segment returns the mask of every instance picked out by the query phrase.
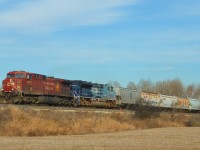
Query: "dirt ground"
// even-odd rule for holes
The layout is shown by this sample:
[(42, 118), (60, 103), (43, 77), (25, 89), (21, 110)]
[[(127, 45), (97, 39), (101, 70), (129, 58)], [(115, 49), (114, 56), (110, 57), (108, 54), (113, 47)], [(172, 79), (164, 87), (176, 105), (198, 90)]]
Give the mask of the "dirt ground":
[(200, 127), (194, 127), (190, 128), (182, 127), (180, 128), (162, 128), (142, 130), (137, 130), (114, 133), (99, 134), (87, 135), (60, 136), (38, 137), (0, 137), (0, 149), (3, 150), (162, 150), (200, 150)]

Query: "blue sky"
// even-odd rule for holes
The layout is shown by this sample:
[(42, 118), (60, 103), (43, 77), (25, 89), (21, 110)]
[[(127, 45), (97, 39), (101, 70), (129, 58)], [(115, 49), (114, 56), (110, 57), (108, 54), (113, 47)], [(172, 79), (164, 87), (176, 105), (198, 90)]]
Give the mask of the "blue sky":
[(195, 83), (200, 83), (200, 73), (199, 69), (200, 61), (200, 1), (198, 0), (111, 0), (17, 0), (0, 0), (0, 80), (4, 79), (7, 72), (14, 70), (22, 70), (68, 79), (77, 79), (103, 83), (110, 81), (118, 81), (122, 86), (126, 86), (130, 81), (137, 82), (141, 79), (149, 79), (155, 82), (157, 81), (171, 79), (178, 77), (186, 84)]

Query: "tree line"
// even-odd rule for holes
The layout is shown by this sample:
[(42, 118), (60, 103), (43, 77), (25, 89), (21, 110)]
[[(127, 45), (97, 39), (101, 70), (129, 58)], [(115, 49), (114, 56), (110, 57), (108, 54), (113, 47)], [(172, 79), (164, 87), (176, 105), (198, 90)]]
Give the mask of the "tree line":
[[(165, 95), (176, 96), (186, 98), (191, 98), (200, 99), (200, 84), (197, 84), (193, 83), (186, 86), (183, 83), (179, 78), (174, 78), (176, 79), (160, 81), (156, 82), (155, 83), (148, 79), (149, 80), (142, 79), (137, 83), (133, 82), (129, 82), (127, 86), (127, 88), (134, 90), (141, 91), (147, 91), (151, 92), (160, 93)], [(111, 81), (108, 83), (116, 87), (120, 87), (120, 83), (116, 81)]]

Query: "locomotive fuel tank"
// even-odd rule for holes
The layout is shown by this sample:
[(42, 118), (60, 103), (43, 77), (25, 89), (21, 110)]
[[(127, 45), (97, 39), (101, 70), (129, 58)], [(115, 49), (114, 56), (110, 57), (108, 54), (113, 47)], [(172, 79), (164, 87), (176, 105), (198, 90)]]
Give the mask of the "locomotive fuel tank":
[(37, 103), (38, 104), (42, 104), (55, 105), (59, 105), (60, 103), (60, 99), (57, 97), (42, 96), (39, 96)]

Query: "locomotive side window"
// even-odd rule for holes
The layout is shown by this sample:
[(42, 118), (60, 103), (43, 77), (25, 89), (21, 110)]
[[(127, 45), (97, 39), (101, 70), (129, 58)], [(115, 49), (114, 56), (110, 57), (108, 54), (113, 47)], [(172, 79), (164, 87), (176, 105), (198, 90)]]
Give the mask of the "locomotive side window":
[(44, 75), (42, 75), (42, 79), (45, 80), (46, 80), (46, 76)]
[(112, 86), (111, 88), (111, 92), (113, 92), (114, 91)]
[(38, 78), (39, 78), (39, 74), (36, 74), (35, 77)]
[(108, 91), (113, 92), (113, 88), (114, 87), (110, 86), (108, 87)]
[(32, 76), (31, 75), (27, 75), (27, 79), (30, 80), (32, 79)]

